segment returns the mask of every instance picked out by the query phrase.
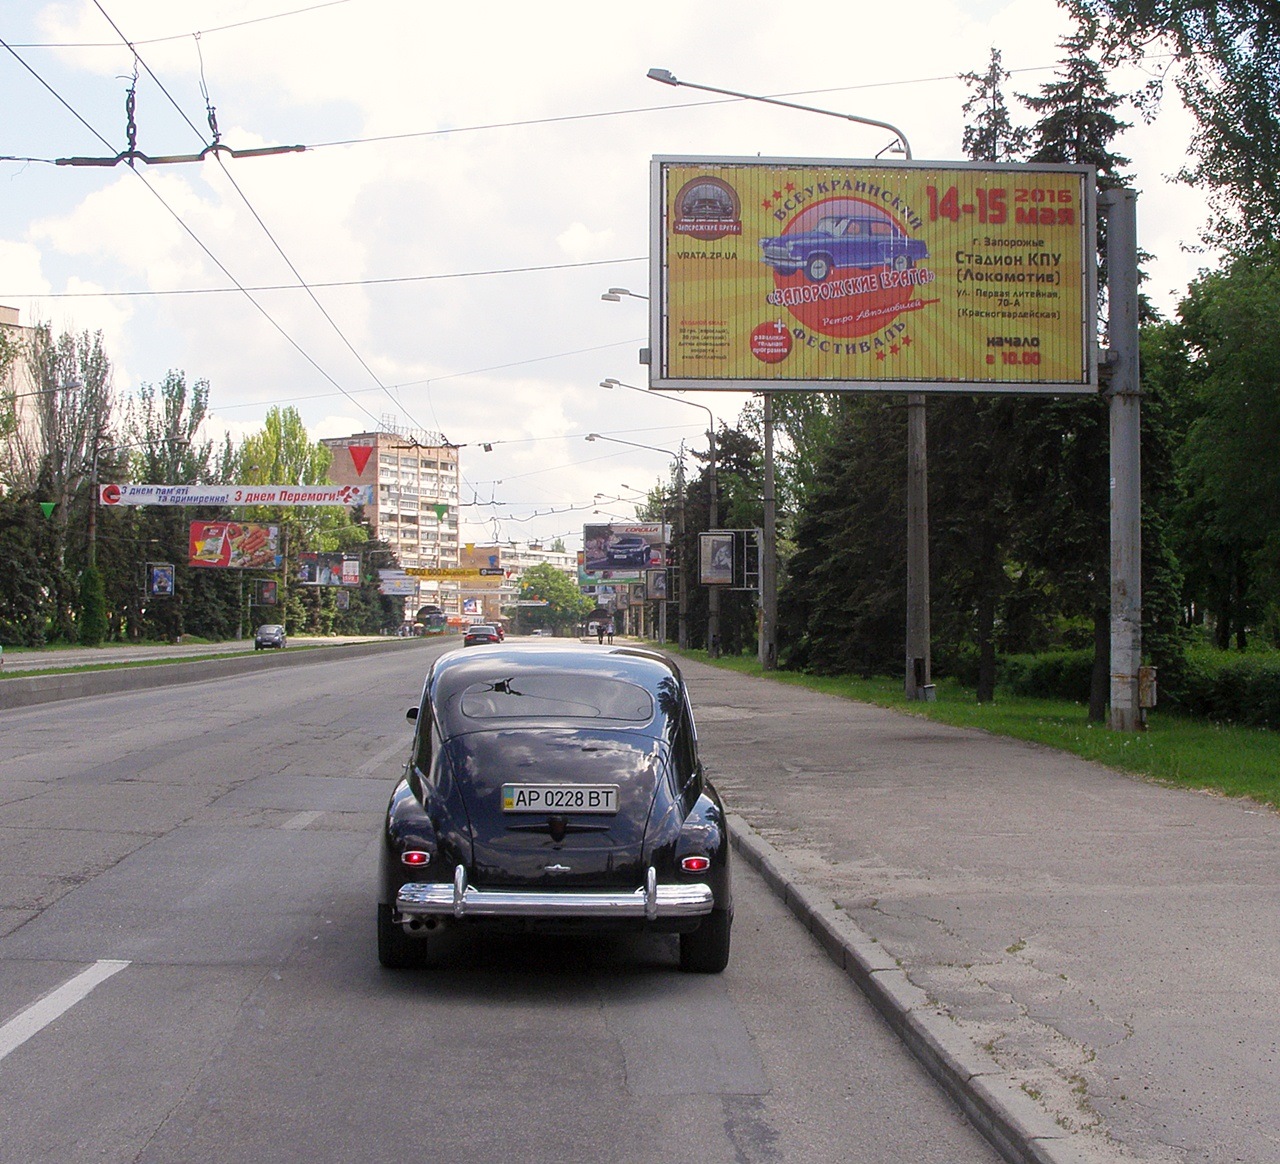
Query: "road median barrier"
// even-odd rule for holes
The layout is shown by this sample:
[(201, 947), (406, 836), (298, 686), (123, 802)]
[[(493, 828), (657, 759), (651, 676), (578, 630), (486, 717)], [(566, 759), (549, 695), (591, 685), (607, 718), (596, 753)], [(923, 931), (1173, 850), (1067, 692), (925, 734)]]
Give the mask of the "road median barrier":
[(170, 660), (112, 665), (97, 669), (70, 670), (54, 674), (44, 673), (10, 674), (0, 677), (0, 711), (66, 700), (215, 680), (272, 670), (371, 654), (387, 650), (403, 650), (422, 645), (424, 640), (387, 637), (363, 642), (334, 644), (261, 654), (257, 652), (205, 657), (188, 661)]

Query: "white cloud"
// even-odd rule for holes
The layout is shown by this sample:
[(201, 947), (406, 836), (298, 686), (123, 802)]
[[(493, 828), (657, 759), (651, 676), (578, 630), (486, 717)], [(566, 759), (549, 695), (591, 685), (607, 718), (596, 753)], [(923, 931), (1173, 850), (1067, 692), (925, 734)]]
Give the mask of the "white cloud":
[[(904, 130), (918, 158), (958, 157), (965, 91), (955, 74), (983, 68), (993, 43), (1014, 71), (1054, 65), (1068, 21), (1053, 0), (920, 0), (910, 14), (827, 0), (797, 8), (758, 0), (698, 7), (670, 0), (612, 8), (585, 0), (457, 5), (368, 0), (215, 31), (268, 14), (260, 0), (114, 0), (109, 11), (199, 130), (206, 125), (200, 66), (225, 142), (238, 148), (416, 134), (376, 143), (323, 146), (303, 154), (139, 171), (244, 286), (290, 286), (295, 280), (253, 211), (309, 283), (408, 280), (314, 289), (323, 312), (298, 288), (238, 294), (52, 300), (47, 295), (80, 287), (169, 292), (231, 283), (130, 172), (7, 164), (7, 216), (0, 224), (0, 289), (47, 297), (12, 305), (56, 312), (71, 327), (103, 328), (122, 389), (160, 380), (170, 367), (211, 381), (212, 429), (239, 436), (257, 429), (272, 402), (296, 406), (315, 437), (368, 428), (386, 413), (469, 445), (462, 457), (468, 480), (499, 481), (512, 509), (486, 508), (478, 522), (551, 537), (565, 518), (517, 520), (516, 513), (589, 502), (593, 494), (662, 475), (661, 457), (584, 443), (591, 430), (670, 448), (682, 438), (701, 447), (705, 418), (692, 410), (596, 386), (605, 376), (643, 385), (636, 355), (648, 326), (644, 302), (600, 303), (607, 286), (647, 287), (645, 261), (563, 267), (647, 255), (649, 160), (656, 153), (832, 157), (869, 155), (888, 143), (886, 133), (845, 121), (656, 85), (644, 76), (655, 65), (685, 78), (887, 120)], [(0, 103), (25, 110), (7, 149), (43, 158), (123, 149), (127, 48), (27, 50), (34, 67), (112, 145), (97, 140), (25, 73), (0, 75)], [(1193, 191), (1168, 184), (1190, 132), (1185, 114), (1174, 108), (1125, 137), (1140, 187), (1140, 243), (1155, 254), (1150, 289), (1167, 310), (1202, 260), (1179, 251), (1205, 217)], [(32, 3), (13, 18), (12, 41), (111, 42), (114, 35), (93, 7), (77, 3)], [(138, 83), (138, 147), (152, 154), (197, 150), (198, 138), (143, 70)], [(1032, 92), (1051, 72), (1016, 71), (1010, 92)], [(731, 422), (742, 397), (698, 396)]]

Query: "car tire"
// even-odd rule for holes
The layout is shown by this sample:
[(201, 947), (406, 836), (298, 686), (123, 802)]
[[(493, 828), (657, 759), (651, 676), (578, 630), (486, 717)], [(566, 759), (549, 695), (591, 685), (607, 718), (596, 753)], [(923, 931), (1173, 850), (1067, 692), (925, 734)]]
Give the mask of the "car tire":
[(702, 922), (696, 931), (680, 934), (680, 967), (682, 971), (697, 973), (720, 973), (727, 967), (730, 950), (731, 926), (732, 916), (724, 910), (713, 910)]
[(428, 942), (427, 938), (410, 938), (399, 925), (393, 921), (391, 907), (380, 903), (377, 908), (377, 943), (379, 964), (388, 969), (406, 969), (420, 966), (426, 958)]
[(819, 283), (824, 282), (831, 274), (833, 267), (833, 262), (830, 256), (823, 254), (818, 254), (810, 257), (806, 263), (804, 269), (806, 277), (810, 282)]

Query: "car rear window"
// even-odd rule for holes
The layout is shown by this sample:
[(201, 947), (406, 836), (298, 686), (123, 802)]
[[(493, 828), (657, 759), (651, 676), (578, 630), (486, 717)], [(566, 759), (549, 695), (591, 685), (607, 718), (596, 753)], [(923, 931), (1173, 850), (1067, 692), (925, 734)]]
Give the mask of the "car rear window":
[(475, 684), (464, 690), (459, 708), (465, 717), (475, 720), (526, 719), (562, 719), (605, 720), (647, 724), (654, 715), (653, 699), (645, 689), (625, 681), (592, 675), (524, 673), (510, 678)]

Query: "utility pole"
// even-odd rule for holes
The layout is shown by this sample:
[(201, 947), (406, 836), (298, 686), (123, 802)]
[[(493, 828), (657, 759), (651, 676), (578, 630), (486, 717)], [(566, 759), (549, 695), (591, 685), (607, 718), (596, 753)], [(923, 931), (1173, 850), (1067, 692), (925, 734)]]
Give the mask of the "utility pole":
[(908, 457), (907, 504), (907, 620), (905, 694), (908, 700), (927, 700), (933, 693), (931, 674), (931, 646), (927, 482), (927, 458), (925, 398), (921, 393), (907, 395)]
[(776, 508), (773, 438), (773, 394), (766, 392), (763, 396), (764, 459), (762, 560), (760, 565), (761, 613), (758, 653), (761, 666), (766, 670), (775, 669), (777, 664), (777, 577)]
[(678, 646), (683, 650), (688, 649), (688, 557), (685, 544), (685, 492), (683, 447), (682, 447), (677, 470), (677, 532), (679, 589), (678, 590)]
[(1141, 731), (1145, 726), (1138, 696), (1138, 677), (1142, 650), (1140, 412), (1141, 394), (1138, 335), (1136, 192), (1124, 188), (1099, 191), (1098, 208), (1107, 221), (1109, 383), (1106, 389), (1110, 407), (1110, 475), (1111, 681), (1109, 726), (1116, 731)]

